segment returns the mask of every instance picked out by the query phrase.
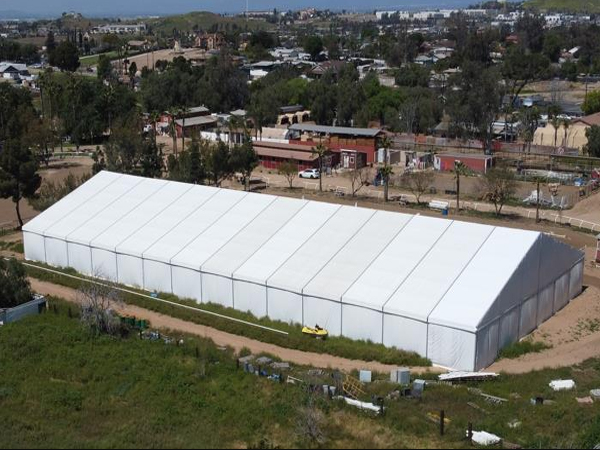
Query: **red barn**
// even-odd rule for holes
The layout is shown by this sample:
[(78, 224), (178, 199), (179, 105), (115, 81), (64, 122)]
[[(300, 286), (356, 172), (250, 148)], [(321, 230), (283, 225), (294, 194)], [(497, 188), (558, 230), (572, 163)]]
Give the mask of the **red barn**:
[(461, 162), (472, 171), (485, 174), (494, 164), (494, 157), (490, 155), (474, 154), (455, 154), (446, 153), (442, 154), (435, 155), (435, 167), (441, 171), (450, 171), (454, 170), (456, 160)]

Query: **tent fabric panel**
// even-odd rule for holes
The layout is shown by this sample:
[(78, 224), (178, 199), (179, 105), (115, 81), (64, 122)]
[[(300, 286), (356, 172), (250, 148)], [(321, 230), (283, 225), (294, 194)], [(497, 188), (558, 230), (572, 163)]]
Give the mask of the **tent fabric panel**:
[(118, 279), (118, 273), (120, 269), (117, 264), (117, 257), (115, 253), (111, 251), (102, 249), (92, 248), (91, 251), (91, 256), (93, 276), (99, 278), (116, 282)]
[(554, 313), (554, 298), (555, 294), (554, 292), (555, 284), (551, 283), (540, 291), (538, 298), (537, 327), (549, 319)]
[(198, 209), (186, 218), (144, 252), (144, 258), (170, 263), (172, 258), (176, 255), (230, 210), (235, 205), (247, 196), (249, 193), (239, 191), (229, 190), (220, 190), (208, 200)]
[(344, 294), (396, 236), (414, 216), (383, 211), (377, 211), (360, 230), (311, 281), (305, 287), (303, 291), (304, 295), (321, 297), (340, 302)]
[(148, 291), (156, 292), (173, 293), (171, 273), (171, 266), (167, 263), (143, 259), (144, 277), (144, 289)]
[(162, 180), (156, 180), (160, 182), (153, 185), (154, 191), (148, 190), (148, 196), (140, 203), (135, 207), (122, 215), (120, 215), (116, 221), (90, 242), (92, 246), (104, 248), (108, 250), (116, 250), (117, 246), (123, 241), (134, 234), (184, 194), (191, 189), (191, 186), (182, 183), (170, 182)]
[(132, 189), (144, 180), (140, 178), (127, 176), (122, 176), (65, 216), (45, 231), (45, 235), (49, 237), (62, 238), (68, 241), (70, 235), (84, 226), (84, 229), (95, 228), (94, 223), (96, 217), (105, 209), (122, 197), (128, 194)]
[(207, 229), (201, 234), (188, 244), (176, 255), (171, 260), (172, 264), (199, 270), (208, 259), (258, 216), (267, 207), (274, 201), (275, 197), (267, 195), (255, 196), (246, 196), (244, 200), (237, 203)]
[(427, 353), (427, 357), (435, 364), (445, 367), (459, 370), (472, 371), (476, 370), (475, 364), (476, 350), (476, 335), (465, 331), (433, 324), (429, 324), (428, 328)]
[(537, 320), (538, 302), (538, 296), (536, 295), (526, 300), (521, 306), (520, 320), (519, 333), (519, 339), (520, 339), (529, 334), (537, 327), (538, 319)]
[(202, 295), (201, 276), (200, 272), (195, 270), (176, 266), (171, 266), (172, 280), (172, 293), (181, 299), (188, 299), (193, 300), (199, 303), (203, 303)]
[(275, 288), (269, 287), (267, 288), (268, 306), (268, 315), (271, 319), (298, 325), (300, 326), (303, 322), (303, 299), (301, 295), (296, 293)]
[(235, 309), (245, 312), (249, 312), (258, 318), (261, 318), (267, 316), (267, 291), (266, 286), (246, 282), (238, 280), (234, 280), (233, 288), (234, 294), (234, 305)]
[(143, 288), (144, 282), (143, 261), (140, 257), (122, 254), (117, 254), (118, 280), (119, 283), (137, 288)]
[(249, 224), (208, 260), (203, 266), (203, 272), (231, 277), (235, 271), (241, 266), (304, 207), (308, 202), (304, 200), (294, 199), (283, 197), (279, 197), (271, 204)]
[(212, 274), (202, 273), (201, 276), (202, 298), (204, 303), (212, 303), (221, 305), (229, 308), (233, 308), (233, 279)]
[(68, 242), (67, 245), (69, 261), (69, 267), (75, 269), (78, 273), (89, 276), (92, 275), (100, 277), (99, 275), (93, 273), (92, 262), (92, 252), (90, 246)]
[(571, 270), (570, 274), (569, 295), (569, 299), (573, 299), (577, 297), (582, 292), (583, 286), (584, 264), (583, 260), (576, 264)]
[(348, 206), (342, 206), (315, 234), (268, 279), (267, 285), (300, 293), (304, 287), (347, 243), (352, 237), (359, 233), (364, 224), (376, 213), (372, 210)]
[(500, 320), (500, 327), (499, 342), (498, 346), (499, 350), (518, 341), (519, 337), (521, 307), (519, 306), (504, 315)]
[(65, 268), (69, 266), (68, 255), (67, 243), (65, 240), (47, 237), (44, 240), (47, 258), (47, 264), (52, 266)]
[[(109, 204), (95, 215), (92, 220), (86, 222), (85, 225), (73, 231), (68, 237), (69, 241), (87, 245), (91, 245), (92, 241), (97, 238), (114, 225), (134, 210), (163, 187), (169, 183), (163, 180), (145, 179), (131, 188), (126, 193), (115, 199)], [(126, 237), (125, 230), (120, 230), (115, 232), (120, 233), (121, 238)], [(116, 236), (112, 234), (111, 238), (119, 238), (119, 234)], [(104, 244), (102, 240), (99, 240), (100, 244)], [(115, 250), (108, 247), (107, 250)]]
[(490, 365), (497, 358), (499, 351), (499, 332), (500, 324), (497, 320), (481, 330), (477, 334), (477, 345), (475, 366), (474, 370), (480, 370)]
[(134, 256), (142, 257), (145, 251), (181, 223), (193, 213), (197, 211), (201, 206), (213, 196), (220, 192), (220, 189), (212, 187), (198, 185), (194, 185), (184, 194), (176, 200), (172, 202), (170, 206), (163, 211), (130, 236), (116, 246), (117, 252)]
[[(469, 263), (459, 278), (452, 286), (432, 312), (429, 319), (430, 323), (462, 329), (466, 331), (476, 332), (479, 326), (497, 318), (517, 304), (521, 302), (522, 273), (518, 272), (515, 279), (515, 271), (528, 254), (539, 237), (539, 233), (512, 229), (495, 228), (480, 250)], [(509, 283), (514, 277), (514, 283)], [(461, 308), (456, 307), (461, 304)], [(502, 293), (503, 297), (499, 299)]]
[(339, 208), (339, 206), (325, 203), (310, 202), (302, 209), (245, 262), (234, 274), (234, 278), (265, 285), (268, 278), (312, 236), (316, 232), (320, 229)]
[(328, 330), (330, 336), (340, 336), (342, 333), (342, 318), (341, 303), (326, 300), (309, 296), (303, 296), (303, 309), (304, 325), (311, 327), (318, 325)]
[(427, 357), (427, 352), (428, 326), (426, 323), (399, 316), (384, 313), (383, 328), (383, 344), (387, 347), (393, 347), (402, 350), (415, 352), (423, 357)]
[(29, 261), (33, 261), (46, 262), (46, 257), (44, 237), (38, 234), (31, 232), (24, 231), (23, 234), (24, 251), (25, 259)]
[(438, 241), (451, 226), (453, 222), (422, 216), (414, 216), (402, 229), (352, 285), (343, 296), (342, 302), (371, 308), (382, 309), (394, 293), (409, 277), (418, 265), (435, 246)]
[(46, 230), (69, 214), (122, 176), (123, 175), (119, 174), (103, 171), (92, 178), (55, 204), (25, 224), (22, 230), (34, 233), (43, 234)]
[(378, 311), (348, 304), (342, 304), (342, 335), (352, 339), (368, 341), (379, 344), (383, 343), (383, 313)]
[(493, 231), (494, 227), (483, 225), (454, 221), (437, 243), (391, 297), (384, 307), (384, 311), (426, 322), (433, 309), (456, 280), (460, 277), (461, 273), (477, 253)]
[(559, 311), (565, 307), (569, 302), (570, 271), (568, 272), (556, 280), (555, 285), (555, 294), (554, 309), (555, 313)]

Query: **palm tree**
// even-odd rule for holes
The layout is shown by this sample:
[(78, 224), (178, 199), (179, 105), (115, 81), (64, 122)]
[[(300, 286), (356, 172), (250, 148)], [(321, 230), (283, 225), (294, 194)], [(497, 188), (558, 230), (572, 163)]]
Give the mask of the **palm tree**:
[(564, 131), (564, 140), (563, 145), (566, 149), (568, 145), (568, 131), (571, 124), (571, 121), (568, 119), (564, 119), (562, 123)]
[(312, 155), (317, 156), (318, 160), (319, 168), (319, 188), (322, 193), (322, 182), (323, 166), (324, 158), (329, 154), (329, 149), (324, 143), (320, 143), (312, 148)]
[(188, 107), (184, 105), (180, 109), (179, 107), (178, 112), (177, 111), (178, 116), (182, 117), (182, 151), (185, 151), (185, 125), (186, 117), (189, 112), (190, 111)]
[(461, 176), (466, 176), (468, 172), (468, 168), (465, 164), (458, 160), (456, 160), (454, 165), (454, 169), (453, 171), (456, 182), (457, 207), (457, 212), (460, 211), (460, 182)]

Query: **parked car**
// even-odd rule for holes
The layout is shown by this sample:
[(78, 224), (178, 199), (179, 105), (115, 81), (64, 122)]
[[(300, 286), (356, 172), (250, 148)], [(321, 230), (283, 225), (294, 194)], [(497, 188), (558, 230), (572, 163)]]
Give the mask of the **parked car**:
[(307, 169), (302, 171), (298, 173), (299, 178), (319, 179), (320, 178), (320, 174), (318, 169)]

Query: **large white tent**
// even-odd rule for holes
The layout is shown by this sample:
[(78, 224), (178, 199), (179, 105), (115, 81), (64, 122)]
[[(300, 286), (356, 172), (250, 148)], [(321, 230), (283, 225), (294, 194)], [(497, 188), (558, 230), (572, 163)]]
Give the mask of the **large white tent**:
[(582, 291), (584, 254), (542, 233), (302, 200), (102, 172), (28, 223), (23, 229), (26, 258), (61, 267), (71, 267), (82, 273), (149, 290), (170, 293), (202, 303), (211, 302), (287, 322), (328, 327), (331, 334), (367, 340), (402, 349), (414, 351), (440, 365), (461, 370), (480, 370), (493, 362), (501, 348), (525, 336), (576, 297)]

